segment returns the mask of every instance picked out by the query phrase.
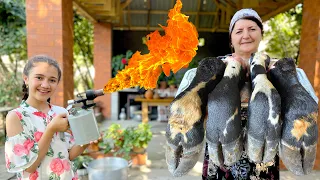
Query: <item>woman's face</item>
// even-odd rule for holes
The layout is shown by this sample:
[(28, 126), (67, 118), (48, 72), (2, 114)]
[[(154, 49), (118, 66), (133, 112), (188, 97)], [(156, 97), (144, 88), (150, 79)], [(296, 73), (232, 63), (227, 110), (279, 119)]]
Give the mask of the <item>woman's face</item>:
[(231, 34), (231, 42), (234, 48), (236, 54), (249, 56), (253, 53), (257, 51), (258, 49), (259, 44), (262, 38), (262, 35), (261, 30), (257, 24), (253, 21), (245, 19), (240, 19), (235, 23), (234, 28)]

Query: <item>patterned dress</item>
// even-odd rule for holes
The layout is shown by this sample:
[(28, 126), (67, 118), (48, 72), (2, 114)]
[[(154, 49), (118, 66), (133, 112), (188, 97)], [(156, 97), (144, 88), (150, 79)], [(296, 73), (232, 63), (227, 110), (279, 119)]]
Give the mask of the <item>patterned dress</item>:
[(57, 106), (49, 105), (50, 109), (47, 114), (41, 112), (29, 105), (23, 100), (19, 107), (13, 110), (19, 118), (23, 128), (22, 132), (12, 137), (7, 137), (5, 144), (5, 153), (6, 165), (8, 172), (17, 174), (18, 179), (42, 180), (46, 179), (47, 180), (74, 180), (78, 179), (72, 164), (69, 158), (69, 154), (68, 150), (74, 145), (74, 137), (68, 133), (55, 133), (52, 139), (48, 152), (35, 172), (31, 174), (24, 171), (34, 163), (38, 156), (39, 146), (38, 148), (38, 143), (43, 133), (52, 119), (58, 114), (67, 113), (66, 109)]

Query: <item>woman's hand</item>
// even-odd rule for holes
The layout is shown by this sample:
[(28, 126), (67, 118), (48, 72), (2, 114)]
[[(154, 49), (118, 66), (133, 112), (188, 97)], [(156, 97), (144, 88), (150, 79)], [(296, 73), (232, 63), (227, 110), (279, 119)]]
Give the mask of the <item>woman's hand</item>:
[(232, 56), (234, 60), (239, 61), (244, 69), (247, 69), (249, 64), (249, 61), (248, 63), (249, 60), (246, 60), (242, 58), (234, 53), (233, 52)]
[(59, 114), (53, 118), (51, 122), (49, 123), (48, 128), (48, 129), (54, 133), (57, 132), (65, 132), (69, 129), (69, 125), (67, 117), (67, 114), (65, 113), (61, 113), (63, 114)]
[(243, 67), (244, 68), (245, 68), (247, 63), (239, 56), (234, 53), (233, 52), (232, 56), (228, 56), (224, 61), (227, 65), (230, 60), (234, 60), (240, 62)]

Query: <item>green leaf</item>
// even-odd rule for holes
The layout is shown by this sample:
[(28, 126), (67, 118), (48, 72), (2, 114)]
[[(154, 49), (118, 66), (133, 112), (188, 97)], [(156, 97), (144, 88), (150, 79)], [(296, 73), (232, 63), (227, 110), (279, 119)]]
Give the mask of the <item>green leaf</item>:
[(9, 169), (12, 169), (16, 167), (11, 161), (9, 164)]
[(272, 57), (275, 58), (290, 57), (295, 59), (299, 59), (299, 52), (300, 38), (302, 14), (302, 5), (300, 4), (286, 12), (278, 14), (278, 15), (268, 21), (269, 29), (265, 31), (264, 39), (267, 43), (265, 51)]
[(65, 158), (62, 154), (62, 152), (60, 152), (59, 151), (58, 156), (60, 159), (64, 159)]
[[(23, 116), (28, 117), (30, 117), (26, 111), (22, 111)], [(30, 105), (26, 106), (29, 107), (29, 106)]]
[(49, 176), (49, 180), (57, 180), (61, 178), (54, 173), (52, 171)]
[(38, 144), (34, 144), (34, 145), (31, 149), (32, 152), (36, 154), (38, 154), (39, 150), (38, 152)]
[(54, 152), (50, 144), (48, 152), (47, 151), (46, 156), (53, 157), (54, 156)]
[(21, 158), (26, 160), (26, 162), (29, 162), (29, 157), (26, 155), (22, 156)]

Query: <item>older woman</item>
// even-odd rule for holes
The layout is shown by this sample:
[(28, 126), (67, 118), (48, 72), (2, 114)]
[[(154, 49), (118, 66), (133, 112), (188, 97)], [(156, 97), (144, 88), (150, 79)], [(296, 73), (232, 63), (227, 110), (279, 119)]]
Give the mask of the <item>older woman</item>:
[[(220, 57), (223, 60), (230, 57), (240, 60), (243, 66), (249, 68), (249, 64), (248, 62), (251, 54), (257, 52), (260, 43), (263, 35), (263, 28), (262, 21), (257, 12), (251, 9), (242, 9), (235, 13), (230, 23), (229, 31), (230, 43), (234, 54)], [(244, 150), (241, 157), (238, 162), (231, 166), (217, 166), (209, 161), (208, 146), (206, 143), (205, 157), (203, 165), (203, 179), (279, 179), (279, 158), (277, 155), (272, 162), (268, 163), (268, 167), (261, 164), (256, 164), (250, 161), (245, 151)], [(303, 70), (297, 68), (298, 77), (300, 82), (315, 100), (317, 102), (319, 102)], [(178, 90), (177, 95), (187, 88), (195, 75), (196, 67), (186, 72)], [(248, 102), (250, 95), (250, 82), (246, 82), (242, 88), (240, 93), (242, 102)], [(245, 128), (247, 119), (247, 108), (243, 107), (242, 106), (241, 111), (242, 126)]]

